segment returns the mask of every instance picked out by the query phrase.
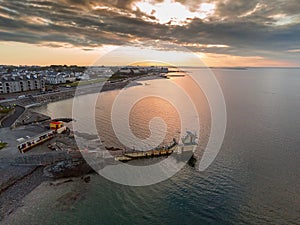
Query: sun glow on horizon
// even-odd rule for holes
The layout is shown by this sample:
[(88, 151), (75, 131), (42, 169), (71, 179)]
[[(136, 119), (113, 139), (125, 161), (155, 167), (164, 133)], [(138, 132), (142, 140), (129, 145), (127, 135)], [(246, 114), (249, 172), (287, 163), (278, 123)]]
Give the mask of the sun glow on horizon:
[[(0, 53), (0, 64), (13, 65), (51, 65), (56, 64), (65, 65), (93, 66), (91, 65), (121, 66), (133, 64), (138, 64), (142, 66), (147, 65), (151, 65), (151, 60), (156, 62), (163, 62), (159, 65), (164, 65), (165, 63), (177, 66), (191, 66), (195, 67), (200, 66), (223, 67), (234, 66), (246, 66), (250, 67), (269, 66), (280, 66), (282, 67), (297, 66), (290, 63), (266, 59), (262, 57), (246, 57), (223, 54), (206, 53), (200, 52), (191, 53), (176, 51), (161, 51), (153, 49), (149, 49), (132, 47), (123, 47), (123, 51), (120, 51), (120, 47), (107, 45), (100, 48), (88, 50), (88, 51), (81, 48), (39, 46), (30, 44), (24, 44), (12, 42), (0, 42), (0, 47), (2, 50)], [(300, 50), (290, 50), (297, 52)], [(17, 54), (21, 52), (24, 54)]]

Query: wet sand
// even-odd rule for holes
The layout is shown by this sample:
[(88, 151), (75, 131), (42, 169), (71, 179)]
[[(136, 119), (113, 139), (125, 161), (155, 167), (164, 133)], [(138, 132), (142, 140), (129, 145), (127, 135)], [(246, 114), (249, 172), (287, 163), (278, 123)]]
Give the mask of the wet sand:
[[(44, 181), (47, 179), (43, 175), (43, 168), (39, 167), (23, 167), (11, 166), (4, 168), (6, 173), (7, 174), (12, 172), (13, 176), (11, 176), (7, 179), (3, 179), (7, 176), (1, 176), (1, 180), (0, 205), (0, 222), (9, 215), (15, 210), (23, 204), (22, 199)], [(3, 175), (1, 170), (0, 173)], [(5, 224), (7, 223), (2, 223)]]
[(94, 179), (96, 175), (87, 175), (83, 177), (77, 178), (71, 178), (61, 179), (54, 181), (47, 181), (43, 182), (39, 185), (27, 195), (24, 197), (18, 206), (18, 208), (2, 220), (1, 224), (11, 225), (22, 224), (54, 224), (54, 221), (47, 219), (47, 211), (54, 211), (63, 213), (74, 209), (80, 201), (85, 198), (85, 194), (89, 188), (89, 180)]

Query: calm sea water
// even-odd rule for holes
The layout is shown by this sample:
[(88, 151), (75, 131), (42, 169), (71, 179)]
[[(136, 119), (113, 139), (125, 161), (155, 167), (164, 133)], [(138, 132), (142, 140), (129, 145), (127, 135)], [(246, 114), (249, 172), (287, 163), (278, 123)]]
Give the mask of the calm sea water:
[[(20, 217), (20, 221), (30, 224), (40, 223), (47, 224), (300, 224), (300, 136), (300, 69), (270, 69), (220, 70), (214, 72), (222, 88), (226, 102), (228, 123), (224, 141), (221, 150), (212, 165), (205, 172), (200, 172), (195, 168), (187, 166), (169, 180), (147, 187), (128, 187), (111, 182), (99, 176), (93, 179), (85, 191), (85, 198), (75, 204), (71, 210), (62, 211), (53, 209), (49, 210), (39, 206), (30, 214), (26, 212)], [(149, 129), (140, 130), (141, 125), (145, 126), (149, 121), (152, 112), (165, 117), (171, 127), (166, 142), (180, 129), (177, 123), (178, 118), (172, 106), (166, 106), (164, 102), (153, 98), (141, 103), (133, 111), (132, 126), (136, 135), (143, 137), (149, 135)], [(72, 100), (67, 100), (56, 103), (52, 103), (36, 110), (54, 117), (71, 116)], [(199, 95), (199, 103), (197, 107), (202, 120), (201, 136), (205, 140), (210, 128), (210, 118), (205, 100)], [(103, 126), (98, 127), (100, 134), (105, 123), (109, 110), (100, 107), (97, 122)], [(107, 146), (117, 144), (112, 136), (103, 134)], [(115, 92), (107, 92), (105, 99), (114, 98)], [(178, 82), (184, 85), (186, 78), (178, 77)], [(157, 80), (158, 87), (169, 80)], [(135, 88), (150, 88), (153, 83), (149, 85)], [(149, 113), (149, 101), (153, 107)], [(44, 198), (50, 197), (45, 194)]]

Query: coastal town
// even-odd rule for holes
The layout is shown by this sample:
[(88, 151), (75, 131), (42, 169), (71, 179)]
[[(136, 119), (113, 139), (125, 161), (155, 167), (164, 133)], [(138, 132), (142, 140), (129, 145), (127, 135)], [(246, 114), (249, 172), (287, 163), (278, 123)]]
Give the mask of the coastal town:
[[(168, 67), (135, 67), (131, 66), (121, 67), (103, 67), (53, 66), (46, 67), (24, 66), (0, 66), (0, 149), (0, 203), (13, 202), (9, 204), (0, 204), (0, 220), (18, 207), (23, 197), (44, 181), (60, 178), (76, 177), (81, 176), (85, 182), (89, 182), (89, 172), (93, 171), (83, 158), (81, 153), (76, 144), (71, 124), (72, 118), (53, 118), (34, 111), (35, 107), (73, 97), (77, 94), (83, 95), (98, 92), (100, 87), (102, 91), (121, 89), (131, 82), (143, 77), (158, 77), (165, 78), (168, 71)], [(157, 151), (152, 154), (166, 154)], [(116, 149), (112, 149), (113, 154), (117, 154)]]

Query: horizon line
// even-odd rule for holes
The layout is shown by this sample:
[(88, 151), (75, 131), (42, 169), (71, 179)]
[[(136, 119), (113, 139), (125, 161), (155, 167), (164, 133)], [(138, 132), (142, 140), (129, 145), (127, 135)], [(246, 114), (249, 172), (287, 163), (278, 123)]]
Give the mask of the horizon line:
[[(177, 66), (157, 65), (134, 65), (137, 67), (149, 67), (153, 66), (162, 67), (172, 67), (195, 68), (211, 68), (209, 69), (222, 68), (226, 69), (235, 68), (241, 69), (254, 68), (271, 68), (296, 69), (300, 69), (300, 66), (191, 66), (181, 65)], [(17, 67), (42, 67), (61, 66), (65, 66), (70, 67), (74, 66), (79, 67), (120, 67), (133, 66), (131, 65), (91, 65), (63, 64), (36, 65), (32, 64), (33, 65), (28, 65), (22, 64), (24, 65), (5, 64), (0, 64), (0, 66), (5, 66), (10, 67), (8, 66)]]

